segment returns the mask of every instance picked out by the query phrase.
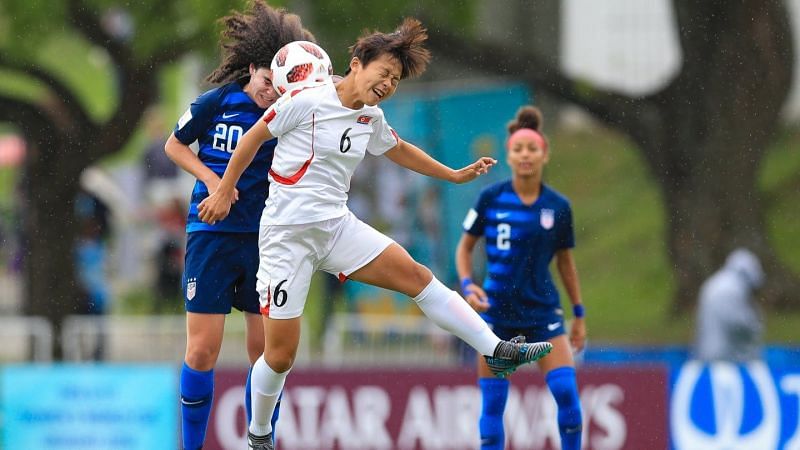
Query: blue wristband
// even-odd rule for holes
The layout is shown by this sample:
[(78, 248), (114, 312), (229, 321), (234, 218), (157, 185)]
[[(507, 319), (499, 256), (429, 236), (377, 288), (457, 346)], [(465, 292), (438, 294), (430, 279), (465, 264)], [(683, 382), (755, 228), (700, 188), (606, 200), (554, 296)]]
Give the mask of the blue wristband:
[(462, 279), (461, 280), (461, 287), (462, 293), (467, 293), (467, 287), (471, 284), (473, 284), (472, 278), (466, 277)]
[(583, 304), (574, 304), (573, 307), (573, 314), (575, 318), (583, 318), (585, 315), (585, 309)]

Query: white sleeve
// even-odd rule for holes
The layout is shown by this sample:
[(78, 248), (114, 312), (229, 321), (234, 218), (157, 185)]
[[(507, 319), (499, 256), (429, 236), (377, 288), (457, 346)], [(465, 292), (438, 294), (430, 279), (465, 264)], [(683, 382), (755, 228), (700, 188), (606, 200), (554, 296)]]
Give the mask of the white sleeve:
[(310, 92), (304, 91), (293, 94), (288, 92), (282, 96), (264, 112), (263, 118), (271, 135), (275, 137), (279, 137), (297, 127), (307, 115), (311, 113), (313, 103)]
[(399, 143), (399, 137), (386, 121), (382, 113), (374, 123), (373, 128), (373, 132), (367, 147), (368, 152), (374, 155), (381, 155), (395, 146)]

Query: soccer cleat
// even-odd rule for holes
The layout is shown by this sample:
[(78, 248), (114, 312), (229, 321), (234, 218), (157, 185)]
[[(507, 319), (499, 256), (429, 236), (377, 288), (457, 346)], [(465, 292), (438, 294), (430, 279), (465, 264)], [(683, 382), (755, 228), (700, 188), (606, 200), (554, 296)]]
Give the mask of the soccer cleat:
[(553, 347), (549, 342), (544, 342), (526, 343), (524, 336), (518, 336), (508, 341), (501, 341), (496, 348), (493, 356), (484, 356), (485, 359), (490, 369), (497, 377), (504, 378), (511, 374), (520, 366), (540, 359), (549, 353)]
[(274, 450), (274, 447), (271, 432), (265, 436), (259, 436), (255, 435), (248, 431), (248, 450)]

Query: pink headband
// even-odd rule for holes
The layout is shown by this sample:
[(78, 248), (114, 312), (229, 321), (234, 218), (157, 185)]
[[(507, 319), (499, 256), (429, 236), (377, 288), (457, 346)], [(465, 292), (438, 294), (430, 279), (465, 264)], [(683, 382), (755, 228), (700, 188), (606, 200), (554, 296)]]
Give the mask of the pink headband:
[(512, 133), (509, 137), (507, 141), (507, 149), (510, 149), (512, 142), (516, 139), (520, 137), (525, 137), (532, 138), (541, 149), (547, 150), (547, 144), (545, 140), (541, 134), (535, 130), (528, 128), (521, 128), (516, 131)]

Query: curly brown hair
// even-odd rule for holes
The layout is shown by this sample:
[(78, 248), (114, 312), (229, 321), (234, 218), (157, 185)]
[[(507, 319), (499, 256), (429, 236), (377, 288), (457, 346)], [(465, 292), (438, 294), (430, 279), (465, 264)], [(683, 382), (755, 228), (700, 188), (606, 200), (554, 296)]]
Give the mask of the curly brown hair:
[(402, 66), (401, 79), (419, 76), (424, 72), (431, 57), (430, 51), (423, 46), (428, 37), (427, 31), (418, 19), (407, 17), (394, 32), (388, 34), (376, 31), (372, 32), (366, 31), (349, 49), (352, 57), (357, 57), (364, 67), (385, 53), (390, 54), (398, 60)]
[(510, 135), (522, 128), (526, 128), (534, 130), (541, 133), (540, 128), (542, 125), (543, 119), (541, 111), (536, 106), (526, 105), (519, 108), (514, 119), (511, 120), (507, 125), (508, 134)]
[(298, 40), (316, 41), (312, 33), (303, 27), (299, 16), (288, 12), (284, 9), (271, 7), (263, 0), (253, 0), (245, 12), (235, 12), (218, 20), (225, 27), (221, 34), (220, 44), (223, 59), (220, 64), (205, 80), (211, 83), (227, 83), (248, 76), (251, 62), (256, 68), (269, 67), (275, 53), (282, 47), (290, 42)]

